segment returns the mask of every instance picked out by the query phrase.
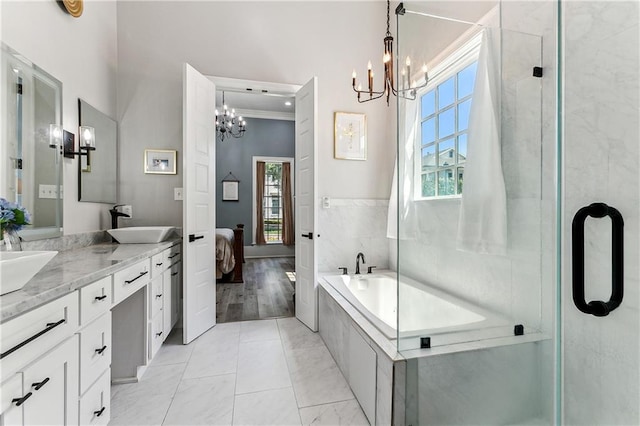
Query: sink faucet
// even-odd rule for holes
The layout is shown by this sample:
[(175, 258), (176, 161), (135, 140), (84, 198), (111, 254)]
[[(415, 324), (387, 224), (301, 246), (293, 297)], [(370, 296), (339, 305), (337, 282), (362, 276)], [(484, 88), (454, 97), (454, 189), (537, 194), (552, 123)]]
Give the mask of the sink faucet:
[(118, 227), (118, 217), (130, 217), (128, 214), (124, 213), (118, 211), (117, 208), (122, 206), (124, 205), (116, 205), (108, 211), (111, 215), (112, 223), (112, 229), (117, 229)]
[(356, 267), (355, 274), (360, 274), (360, 259), (361, 259), (363, 264), (366, 264), (365, 258), (363, 253), (361, 252), (360, 251), (357, 255), (356, 260)]

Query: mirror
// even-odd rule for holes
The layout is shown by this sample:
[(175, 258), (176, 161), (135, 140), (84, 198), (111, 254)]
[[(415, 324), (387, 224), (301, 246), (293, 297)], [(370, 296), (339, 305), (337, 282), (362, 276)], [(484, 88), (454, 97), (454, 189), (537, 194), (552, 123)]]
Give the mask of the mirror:
[(117, 133), (117, 122), (79, 98), (79, 126), (92, 126), (95, 130), (96, 151), (89, 151), (87, 155), (80, 156), (79, 167), (79, 201), (89, 202), (110, 203), (115, 204), (117, 199), (116, 195)]
[(1, 93), (2, 141), (0, 183), (0, 196), (25, 207), (31, 213), (31, 224), (18, 232), (25, 241), (62, 236), (63, 191), (62, 182), (62, 162), (60, 153), (57, 149), (50, 147), (50, 124), (62, 124), (62, 83), (9, 47), (2, 43)]

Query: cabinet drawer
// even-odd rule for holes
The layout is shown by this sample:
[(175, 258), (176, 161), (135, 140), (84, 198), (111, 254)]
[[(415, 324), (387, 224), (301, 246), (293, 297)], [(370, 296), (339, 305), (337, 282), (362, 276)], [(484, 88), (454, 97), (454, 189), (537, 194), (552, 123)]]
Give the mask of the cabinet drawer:
[(168, 250), (166, 250), (151, 257), (151, 270), (152, 268), (151, 278), (154, 278), (162, 274), (163, 271), (167, 269), (170, 265), (168, 259)]
[(144, 286), (149, 283), (150, 263), (150, 259), (147, 258), (127, 268), (115, 273), (113, 277), (113, 286), (114, 304), (117, 304)]
[[(0, 385), (0, 417), (4, 425), (14, 425), (23, 423), (22, 418), (23, 417), (21, 404), (33, 395), (26, 396), (27, 392), (23, 392), (22, 381), (22, 373), (12, 375), (12, 377)], [(17, 399), (22, 399), (22, 401), (14, 401)], [(20, 406), (15, 405), (20, 402)]]
[(181, 245), (179, 244), (173, 246), (167, 250), (166, 250), (162, 253), (165, 253), (166, 259), (168, 265), (173, 265), (181, 259)]
[(81, 326), (88, 324), (96, 318), (110, 310), (112, 299), (112, 277), (108, 276), (96, 282), (86, 286), (80, 289), (80, 322)]
[(107, 425), (110, 419), (110, 369), (107, 369), (93, 386), (81, 397), (79, 409), (80, 411), (80, 425)]
[(108, 312), (84, 328), (78, 333), (80, 336), (80, 394), (82, 395), (111, 364), (111, 313)]
[(78, 423), (78, 344), (76, 336), (72, 336), (23, 370), (24, 391), (32, 392), (32, 396), (23, 405), (24, 424), (29, 425), (73, 425)]
[(164, 337), (163, 326), (163, 317), (160, 313), (152, 320), (150, 324), (149, 345), (149, 358), (152, 359), (155, 355), (161, 346), (163, 342)]
[(14, 373), (28, 362), (36, 358), (75, 333), (78, 327), (79, 309), (79, 300), (78, 291), (74, 292), (8, 321), (0, 325), (0, 368), (1, 376), (0, 381)]
[(164, 294), (163, 283), (163, 274), (153, 279), (150, 285), (149, 298), (149, 307), (150, 305), (149, 314), (149, 319), (155, 318), (159, 314), (162, 309), (163, 305)]

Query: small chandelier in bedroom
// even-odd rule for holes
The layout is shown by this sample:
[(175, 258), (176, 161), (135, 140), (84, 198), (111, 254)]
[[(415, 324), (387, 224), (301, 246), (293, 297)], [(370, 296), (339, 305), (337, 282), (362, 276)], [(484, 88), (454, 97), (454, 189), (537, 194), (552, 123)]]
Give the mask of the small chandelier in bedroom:
[[(388, 106), (391, 92), (396, 96), (412, 100), (416, 99), (417, 90), (426, 86), (428, 81), (428, 76), (426, 64), (423, 65), (422, 70), (424, 77), (424, 82), (418, 86), (415, 80), (411, 80), (411, 61), (409, 57), (406, 58), (405, 66), (401, 72), (401, 76), (400, 87), (397, 87), (394, 78), (393, 39), (390, 30), (390, 0), (387, 0), (387, 26), (386, 35), (384, 39), (384, 51), (383, 60), (384, 68), (383, 87), (381, 91), (377, 91), (373, 89), (374, 83), (374, 76), (372, 69), (371, 61), (369, 61), (367, 75), (368, 88), (364, 91), (361, 84), (356, 85), (356, 71), (354, 70), (352, 76), (352, 86), (358, 97), (358, 102), (362, 103), (381, 98), (385, 95)], [(405, 11), (403, 3), (399, 4), (395, 11), (396, 15), (404, 15)]]
[(215, 111), (215, 116), (216, 134), (220, 141), (224, 141), (225, 138), (230, 137), (239, 138), (243, 136), (246, 130), (246, 122), (242, 116), (236, 116), (235, 109), (229, 109), (224, 100), (224, 92), (223, 90), (222, 95), (223, 111), (221, 115), (217, 109)]

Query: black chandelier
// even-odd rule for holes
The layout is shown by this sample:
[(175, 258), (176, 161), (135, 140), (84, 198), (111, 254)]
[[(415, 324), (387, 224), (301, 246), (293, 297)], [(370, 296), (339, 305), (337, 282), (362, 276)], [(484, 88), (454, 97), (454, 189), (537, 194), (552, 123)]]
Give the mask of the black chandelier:
[[(390, 0), (387, 0), (387, 26), (386, 35), (384, 39), (384, 52), (383, 59), (384, 69), (383, 88), (380, 92), (373, 89), (374, 83), (371, 61), (368, 62), (368, 69), (367, 74), (368, 86), (368, 90), (363, 90), (361, 84), (356, 85), (356, 71), (354, 70), (352, 76), (352, 84), (353, 90), (358, 94), (358, 102), (362, 103), (381, 98), (385, 94), (388, 106), (391, 93), (399, 97), (412, 100), (416, 99), (417, 90), (426, 86), (428, 81), (428, 76), (426, 64), (423, 65), (422, 72), (424, 75), (424, 83), (418, 86), (416, 81), (411, 79), (411, 61), (409, 57), (406, 58), (406, 67), (401, 70), (402, 77), (399, 88), (395, 86), (394, 76), (393, 45), (393, 37), (390, 31)], [(395, 11), (396, 15), (404, 15), (405, 11), (403, 3), (400, 3)]]
[(223, 111), (221, 115), (216, 108), (215, 115), (216, 133), (221, 142), (227, 137), (239, 138), (243, 136), (246, 130), (246, 122), (241, 115), (236, 118), (235, 109), (229, 109), (225, 102), (224, 96), (224, 92), (223, 90), (222, 95)]

